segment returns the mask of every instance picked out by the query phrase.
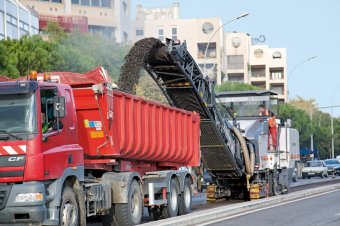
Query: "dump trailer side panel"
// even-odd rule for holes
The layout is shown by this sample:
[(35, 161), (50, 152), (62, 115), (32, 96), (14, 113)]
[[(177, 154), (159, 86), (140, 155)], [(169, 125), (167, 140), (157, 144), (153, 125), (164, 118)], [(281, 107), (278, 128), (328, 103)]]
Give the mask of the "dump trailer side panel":
[(200, 159), (199, 143), (200, 135), (200, 118), (198, 114), (178, 109), (155, 102), (147, 100), (114, 90), (104, 88), (104, 92), (100, 94), (95, 94), (91, 88), (82, 88), (80, 89), (74, 89), (74, 95), (76, 106), (79, 134), (80, 141), (85, 150), (85, 155), (92, 157), (104, 156), (118, 159), (122, 159), (157, 162), (163, 165), (175, 165), (195, 166), (199, 165)]

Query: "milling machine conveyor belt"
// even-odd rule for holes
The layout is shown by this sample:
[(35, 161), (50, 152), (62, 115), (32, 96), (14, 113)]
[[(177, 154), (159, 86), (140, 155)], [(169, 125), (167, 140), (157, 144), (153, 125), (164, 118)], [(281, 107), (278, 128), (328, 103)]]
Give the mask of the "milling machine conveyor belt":
[(163, 92), (171, 105), (185, 110), (198, 112), (201, 117), (201, 146), (202, 160), (208, 171), (221, 173), (227, 177), (240, 177), (242, 172), (236, 162), (232, 152), (227, 144), (226, 136), (223, 132), (217, 125), (218, 124), (215, 118), (218, 110), (214, 104), (213, 97), (209, 87), (209, 81), (205, 79), (198, 66), (187, 50), (185, 43), (181, 44), (174, 44), (170, 39), (166, 45), (160, 45), (154, 55), (150, 57), (145, 67), (146, 70), (156, 82)]

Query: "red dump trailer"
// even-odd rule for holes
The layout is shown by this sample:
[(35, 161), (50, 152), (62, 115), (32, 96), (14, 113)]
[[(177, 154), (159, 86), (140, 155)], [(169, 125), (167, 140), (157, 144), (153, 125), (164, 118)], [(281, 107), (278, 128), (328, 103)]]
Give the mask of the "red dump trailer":
[(140, 223), (144, 207), (148, 207), (150, 215), (153, 219), (170, 217), (190, 212), (193, 192), (193, 178), (188, 170), (178, 170), (180, 166), (198, 166), (200, 161), (199, 139), (200, 135), (200, 119), (198, 114), (182, 110), (120, 92), (114, 86), (107, 78), (104, 70), (98, 69), (85, 74), (65, 73), (59, 72), (36, 76), (34, 73), (27, 78), (18, 81), (0, 82), (0, 224), (81, 225), (86, 225), (86, 217), (101, 216), (104, 225), (132, 225)]

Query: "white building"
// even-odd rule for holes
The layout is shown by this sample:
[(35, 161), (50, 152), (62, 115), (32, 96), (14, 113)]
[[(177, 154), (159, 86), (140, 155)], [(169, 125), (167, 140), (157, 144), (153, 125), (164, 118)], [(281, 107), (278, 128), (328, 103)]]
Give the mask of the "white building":
[(53, 22), (59, 19), (54, 17), (63, 17), (67, 18), (74, 17), (86, 17), (88, 26), (88, 31), (94, 33), (100, 33), (115, 38), (117, 42), (127, 42), (131, 40), (130, 28), (131, 22), (131, 0), (20, 0), (24, 5), (28, 6), (37, 11), (42, 19), (47, 21), (49, 17)]
[(18, 39), (25, 34), (30, 35), (39, 34), (39, 24), (38, 17), (37, 13), (21, 4), (21, 3), (15, 0), (0, 0), (0, 39), (8, 39), (6, 38), (14, 39)]
[(235, 81), (248, 83), (261, 88), (262, 89), (270, 89), (279, 94), (279, 100), (286, 102), (287, 100), (287, 75), (286, 48), (270, 48), (266, 45), (252, 45), (251, 42), (252, 39), (249, 34), (243, 33), (226, 33), (224, 40), (224, 65), (223, 70), (226, 76), (222, 79), (225, 81)]
[[(166, 37), (175, 40), (187, 40), (187, 46), (189, 51), (204, 73), (221, 84), (221, 69), (222, 59), (223, 31), (221, 28), (211, 40), (212, 35), (222, 24), (220, 18), (207, 18), (181, 19), (179, 16), (179, 6), (176, 2), (172, 7), (164, 8), (144, 8), (139, 5), (136, 10), (136, 18), (132, 24), (132, 39), (134, 42), (146, 37), (155, 37), (164, 42)], [(207, 51), (206, 58), (205, 55), (205, 50), (210, 39), (211, 39)]]

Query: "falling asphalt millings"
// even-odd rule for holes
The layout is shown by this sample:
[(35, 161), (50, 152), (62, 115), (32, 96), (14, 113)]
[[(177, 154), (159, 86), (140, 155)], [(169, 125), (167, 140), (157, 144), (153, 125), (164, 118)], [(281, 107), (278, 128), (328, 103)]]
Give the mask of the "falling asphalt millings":
[(136, 42), (129, 52), (125, 57), (123, 66), (120, 69), (120, 76), (118, 81), (118, 85), (121, 91), (132, 94), (135, 94), (137, 84), (140, 76), (141, 70), (148, 62), (154, 55), (159, 48), (165, 45), (161, 41), (155, 38), (146, 38), (140, 40)]

